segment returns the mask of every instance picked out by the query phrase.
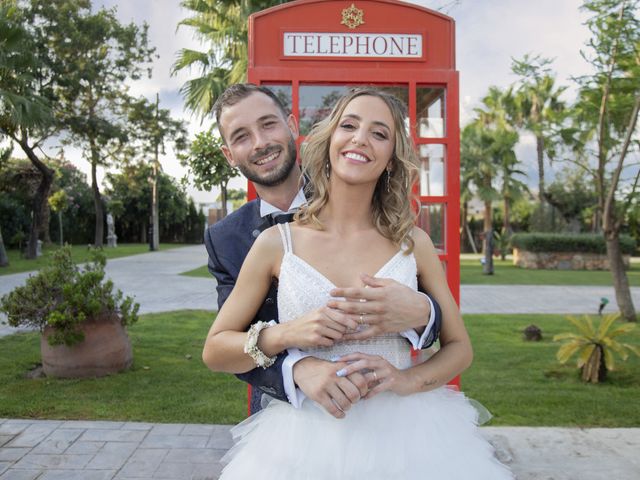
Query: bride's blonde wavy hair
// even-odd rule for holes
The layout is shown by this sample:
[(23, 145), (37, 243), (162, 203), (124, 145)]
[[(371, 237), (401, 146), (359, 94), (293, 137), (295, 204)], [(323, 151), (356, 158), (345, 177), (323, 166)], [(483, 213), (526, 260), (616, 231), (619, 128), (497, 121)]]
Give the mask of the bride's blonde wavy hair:
[[(399, 247), (405, 245), (407, 254), (413, 252), (414, 242), (410, 235), (418, 212), (411, 205), (418, 206), (418, 200), (413, 193), (413, 187), (417, 179), (419, 163), (415, 148), (405, 125), (407, 114), (406, 106), (394, 96), (383, 91), (368, 87), (354, 88), (339, 99), (329, 116), (314, 126), (307, 138), (302, 150), (302, 164), (303, 172), (308, 181), (306, 189), (309, 202), (296, 216), (297, 221), (321, 230), (323, 226), (318, 216), (329, 200), (329, 180), (327, 176), (331, 136), (335, 130), (346, 107), (354, 99), (361, 96), (371, 96), (381, 99), (388, 106), (393, 118), (395, 130), (395, 146), (393, 155), (388, 166), (379, 178), (373, 194), (371, 210), (373, 223), (382, 236), (390, 240)], [(389, 188), (387, 192), (387, 174), (389, 178)]]

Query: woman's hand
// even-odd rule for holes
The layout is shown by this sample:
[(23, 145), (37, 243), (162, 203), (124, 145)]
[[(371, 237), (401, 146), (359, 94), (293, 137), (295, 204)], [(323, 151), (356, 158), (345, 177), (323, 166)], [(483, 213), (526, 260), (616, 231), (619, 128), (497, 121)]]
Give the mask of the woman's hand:
[(369, 384), (369, 391), (364, 398), (367, 399), (372, 397), (381, 392), (388, 390), (402, 396), (409, 395), (418, 391), (415, 384), (415, 380), (409, 370), (402, 370), (398, 369), (381, 356), (364, 354), (365, 353), (353, 353), (342, 357), (337, 360), (340, 362), (347, 362), (350, 364), (336, 373), (339, 376), (348, 376), (358, 371), (363, 372)]
[(274, 334), (281, 330), (280, 351), (289, 348), (298, 348), (303, 349), (319, 347), (329, 347), (342, 340), (345, 334), (357, 328), (357, 322), (344, 313), (328, 307), (322, 307), (311, 311), (291, 321), (280, 324), (273, 330)]

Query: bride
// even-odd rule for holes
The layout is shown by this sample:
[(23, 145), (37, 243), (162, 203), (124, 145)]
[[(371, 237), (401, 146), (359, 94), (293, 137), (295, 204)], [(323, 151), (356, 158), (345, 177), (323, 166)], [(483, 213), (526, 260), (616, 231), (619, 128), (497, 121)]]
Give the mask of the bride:
[[(369, 383), (369, 392), (337, 420), (308, 398), (298, 410), (285, 402), (272, 401), (267, 408), (234, 428), (234, 436), (239, 440), (223, 460), (227, 463), (221, 479), (391, 479), (395, 478), (496, 480), (513, 478), (509, 470), (494, 458), (491, 446), (481, 437), (476, 425), (477, 414), (463, 394), (447, 387), (446, 383), (470, 366), (472, 355), (470, 341), (431, 240), (425, 232), (414, 226), (415, 216), (411, 208), (411, 193), (416, 177), (418, 160), (404, 124), (406, 111), (401, 102), (389, 94), (370, 88), (353, 89), (338, 101), (330, 116), (313, 128), (303, 152), (303, 167), (311, 187), (311, 199), (292, 224), (275, 225), (259, 236), (246, 259), (234, 289), (209, 331), (203, 354), (204, 363), (214, 371), (238, 373), (269, 364), (282, 349), (277, 327), (260, 321), (246, 332), (274, 277), (279, 279), (278, 306), (281, 324), (328, 303), (332, 289), (361, 286), (360, 274), (387, 277), (415, 288), (419, 285), (439, 302), (442, 309), (441, 349), (426, 361), (413, 366), (406, 342), (399, 334), (389, 334), (360, 341), (356, 330), (349, 341), (305, 350), (318, 358), (334, 361), (337, 377), (362, 372)], [(361, 314), (358, 330), (366, 329), (366, 315)]]

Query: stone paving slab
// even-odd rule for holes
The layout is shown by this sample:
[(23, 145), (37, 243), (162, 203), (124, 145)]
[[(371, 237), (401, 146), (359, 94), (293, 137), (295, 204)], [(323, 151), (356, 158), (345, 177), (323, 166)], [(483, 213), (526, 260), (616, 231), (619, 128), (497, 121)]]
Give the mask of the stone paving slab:
[[(0, 419), (0, 429), (21, 424), (26, 428), (14, 434), (17, 438), (27, 430), (31, 432), (50, 430), (49, 435), (34, 447), (0, 447), (0, 480), (154, 480), (217, 480), (222, 468), (220, 460), (231, 444), (230, 425), (137, 424), (145, 437), (123, 442), (114, 432), (133, 432), (132, 423), (87, 422), (77, 421), (53, 422), (32, 420), (18, 421)], [(618, 429), (541, 428), (531, 427), (481, 427), (481, 433), (495, 446), (497, 457), (511, 468), (519, 480), (640, 480), (640, 428)], [(51, 444), (52, 440), (72, 443), (61, 453), (38, 454), (37, 450)], [(110, 435), (112, 440), (86, 441), (81, 437), (92, 438), (100, 434)], [(181, 446), (186, 438), (188, 442), (196, 440), (193, 446)]]

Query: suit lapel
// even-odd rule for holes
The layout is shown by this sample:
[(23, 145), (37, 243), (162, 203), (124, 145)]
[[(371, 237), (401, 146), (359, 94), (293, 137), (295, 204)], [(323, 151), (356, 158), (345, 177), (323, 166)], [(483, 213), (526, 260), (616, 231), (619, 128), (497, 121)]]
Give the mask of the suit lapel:
[(260, 233), (268, 228), (273, 224), (270, 216), (263, 218), (260, 215), (260, 199), (258, 198), (255, 203), (255, 207), (253, 212), (252, 225), (252, 229), (251, 234), (252, 238), (251, 243), (258, 237)]

